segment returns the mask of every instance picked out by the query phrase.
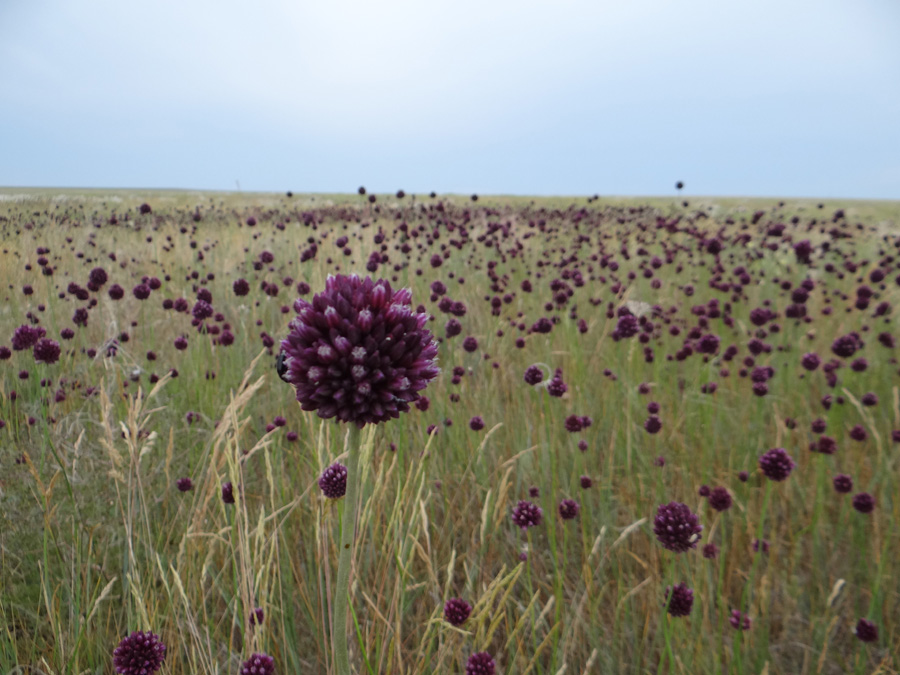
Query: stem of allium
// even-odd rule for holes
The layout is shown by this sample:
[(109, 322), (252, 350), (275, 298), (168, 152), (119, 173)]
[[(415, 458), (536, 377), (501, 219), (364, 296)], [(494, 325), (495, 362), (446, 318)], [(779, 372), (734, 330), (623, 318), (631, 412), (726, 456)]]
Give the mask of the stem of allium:
[(342, 521), (338, 572), (334, 602), (334, 622), (332, 631), (333, 656), (337, 675), (350, 675), (349, 654), (347, 643), (347, 614), (350, 592), (350, 575), (357, 507), (359, 482), (358, 461), (360, 450), (361, 430), (352, 422), (349, 426), (347, 450), (347, 480)]

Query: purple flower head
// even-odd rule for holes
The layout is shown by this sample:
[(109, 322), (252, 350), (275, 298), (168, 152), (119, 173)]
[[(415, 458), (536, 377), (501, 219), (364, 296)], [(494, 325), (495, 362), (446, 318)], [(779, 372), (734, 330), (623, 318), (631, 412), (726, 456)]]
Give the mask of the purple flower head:
[(771, 480), (776, 481), (783, 481), (789, 476), (792, 470), (796, 465), (788, 453), (782, 448), (774, 448), (761, 455), (759, 459), (759, 465), (765, 476)]
[(274, 659), (270, 656), (264, 653), (253, 653), (249, 659), (241, 665), (240, 675), (274, 675), (275, 671)]
[(619, 317), (616, 328), (613, 334), (615, 337), (622, 338), (631, 338), (639, 332), (639, 325), (637, 317), (629, 313)]
[(44, 363), (49, 365), (57, 362), (61, 352), (59, 343), (51, 339), (41, 337), (33, 347), (33, 355), (36, 361), (40, 363)]
[(660, 505), (654, 520), (654, 532), (657, 538), (665, 548), (677, 553), (685, 552), (696, 547), (703, 528), (699, 523), (699, 517), (692, 512), (688, 506), (682, 503), (671, 502), (665, 505)]
[(334, 463), (323, 472), (318, 481), (319, 486), (326, 498), (333, 499), (337, 499), (343, 497), (346, 492), (347, 479), (348, 473), (346, 467), (339, 463)]
[(743, 613), (736, 609), (731, 611), (731, 615), (729, 621), (732, 627), (736, 630), (750, 630), (751, 622), (749, 615)]
[(264, 611), (262, 607), (257, 607), (251, 611), (250, 616), (250, 622), (251, 626), (255, 626), (260, 625), (264, 622), (265, 615)]
[(564, 425), (567, 431), (574, 433), (580, 432), (583, 428), (582, 417), (575, 415), (571, 415), (566, 418)]
[(720, 486), (713, 489), (710, 494), (708, 501), (710, 506), (717, 511), (724, 511), (728, 509), (732, 506), (733, 500), (729, 492), (725, 487)]
[(694, 600), (693, 589), (688, 587), (683, 582), (673, 586), (667, 586), (665, 594), (665, 603), (669, 614), (674, 617), (681, 617), (688, 616), (691, 612)]
[(479, 652), (471, 655), (467, 661), (465, 675), (495, 675), (495, 662), (488, 652)]
[(179, 491), (184, 492), (189, 491), (193, 489), (193, 483), (191, 477), (183, 477), (176, 480), (176, 486)]
[(133, 289), (133, 296), (139, 300), (145, 300), (151, 295), (151, 290), (149, 286), (142, 283), (137, 285)]
[(212, 306), (207, 302), (203, 300), (198, 300), (192, 309), (192, 316), (199, 321), (203, 321), (213, 316), (214, 310)]
[(542, 509), (530, 501), (520, 500), (516, 506), (512, 509), (511, 518), (513, 523), (524, 530), (538, 525), (542, 522), (543, 513)]
[(591, 478), (585, 474), (580, 477), (580, 484), (583, 489), (589, 489), (593, 486), (593, 482)]
[(484, 420), (479, 416), (475, 416), (470, 419), (469, 424), (470, 429), (474, 431), (479, 431), (483, 429), (485, 425)]
[(562, 397), (568, 389), (568, 387), (562, 378), (562, 372), (561, 368), (557, 368), (552, 378), (547, 385), (547, 390), (551, 397)]
[(801, 362), (802, 367), (809, 371), (815, 371), (821, 363), (821, 359), (814, 351), (803, 355)]
[(524, 379), (527, 384), (533, 386), (539, 383), (544, 379), (543, 371), (538, 365), (532, 365), (527, 368), (524, 375)]
[(836, 492), (842, 494), (846, 494), (852, 491), (853, 487), (853, 482), (851, 476), (844, 474), (839, 474), (833, 477), (833, 486)]
[(228, 504), (235, 504), (234, 490), (232, 482), (227, 482), (222, 485), (221, 491), (223, 503)]
[(864, 618), (860, 618), (854, 630), (856, 637), (863, 642), (876, 642), (878, 639), (878, 629), (876, 624)]
[(696, 346), (697, 352), (703, 354), (714, 355), (718, 352), (720, 344), (720, 338), (713, 334), (707, 334), (700, 338)]
[(702, 554), (705, 559), (714, 559), (718, 556), (719, 550), (715, 543), (710, 543), (703, 546), (702, 550)]
[(855, 495), (852, 500), (852, 504), (854, 509), (863, 514), (868, 514), (873, 512), (876, 504), (875, 499), (871, 494), (863, 492)]
[(578, 503), (574, 500), (570, 499), (564, 499), (559, 504), (558, 509), (560, 517), (564, 520), (572, 520), (577, 516), (580, 508)]
[(464, 624), (471, 614), (472, 608), (465, 600), (458, 598), (452, 598), (445, 603), (444, 610), (444, 617), (447, 622), (454, 626), (460, 626)]
[(41, 326), (22, 325), (15, 330), (11, 342), (12, 349), (16, 351), (22, 351), (33, 347), (47, 332)]
[(476, 351), (478, 347), (478, 342), (476, 338), (471, 336), (469, 336), (464, 339), (463, 344), (463, 349), (467, 352), (471, 353)]
[(149, 631), (135, 631), (122, 640), (113, 652), (113, 661), (116, 673), (123, 675), (151, 675), (162, 667), (166, 652), (166, 647), (157, 635)]
[(842, 358), (849, 358), (857, 351), (863, 347), (864, 345), (858, 333), (853, 332), (847, 335), (839, 337), (832, 343), (832, 350), (835, 355)]
[(440, 371), (436, 364), (437, 344), (431, 332), (425, 327), (430, 315), (411, 310), (411, 293), (405, 289), (394, 292), (387, 281), (340, 275), (327, 278), (325, 291), (315, 295), (311, 303), (299, 298), (293, 303), (298, 315), (290, 324), (290, 331), (282, 343), (288, 367), (287, 378), (296, 390), (296, 397), (305, 411), (315, 410), (321, 418), (354, 423), (360, 427), (368, 423), (384, 422), (409, 410), (409, 404), (421, 398), (419, 393)]
[(651, 434), (655, 434), (659, 432), (662, 427), (662, 423), (659, 417), (655, 415), (651, 415), (644, 421), (644, 427), (647, 432)]

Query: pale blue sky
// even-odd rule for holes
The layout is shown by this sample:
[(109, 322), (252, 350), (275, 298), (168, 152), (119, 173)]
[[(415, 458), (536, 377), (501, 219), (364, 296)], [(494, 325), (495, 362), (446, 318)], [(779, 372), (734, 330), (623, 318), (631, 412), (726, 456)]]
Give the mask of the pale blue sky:
[(686, 182), (685, 194), (900, 199), (900, 3), (896, 0), (557, 0), (549, 2), (493, 0), (257, 0), (0, 0), (0, 186), (169, 187), (233, 190), (237, 179), (244, 190), (352, 191), (361, 184), (373, 191), (545, 194), (672, 195), (676, 179)]

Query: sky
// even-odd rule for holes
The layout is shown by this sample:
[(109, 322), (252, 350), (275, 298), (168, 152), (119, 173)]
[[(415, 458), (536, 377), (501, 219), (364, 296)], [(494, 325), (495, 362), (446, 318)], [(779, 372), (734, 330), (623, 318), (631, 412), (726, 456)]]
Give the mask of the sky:
[(686, 195), (900, 199), (900, 3), (896, 0), (381, 0), (0, 0), (0, 186), (177, 188), (256, 191), (351, 192), (361, 185), (374, 192), (570, 195), (669, 195), (681, 179)]

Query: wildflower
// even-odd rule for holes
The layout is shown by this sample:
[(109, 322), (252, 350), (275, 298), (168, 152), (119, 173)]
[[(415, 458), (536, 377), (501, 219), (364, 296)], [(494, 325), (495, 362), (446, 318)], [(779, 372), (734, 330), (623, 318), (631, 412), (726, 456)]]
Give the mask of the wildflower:
[(355, 423), (360, 427), (398, 417), (420, 398), (419, 392), (440, 372), (436, 364), (437, 344), (431, 332), (424, 327), (430, 315), (410, 309), (411, 293), (405, 289), (394, 292), (387, 281), (353, 276), (329, 276), (324, 292), (315, 295), (312, 304), (299, 298), (293, 303), (298, 315), (291, 323), (288, 335), (281, 343), (287, 357), (288, 379), (296, 390), (296, 397), (304, 410), (315, 410), (321, 418)]
[(40, 338), (35, 344), (33, 348), (33, 355), (36, 361), (40, 363), (44, 363), (49, 365), (57, 362), (61, 352), (59, 343), (51, 339), (45, 338)]
[(592, 479), (586, 475), (582, 475), (580, 478), (580, 484), (583, 489), (589, 489), (592, 487), (593, 483)]
[(232, 482), (227, 482), (222, 485), (221, 491), (223, 503), (228, 504), (235, 504), (234, 490)]
[(876, 642), (878, 639), (878, 628), (874, 623), (864, 618), (860, 618), (854, 630), (855, 635), (860, 641), (867, 642)]
[(774, 481), (783, 481), (789, 476), (792, 470), (796, 465), (794, 461), (783, 448), (774, 448), (761, 455), (759, 459), (759, 464), (761, 469), (766, 477)]
[(17, 351), (22, 351), (31, 348), (37, 343), (39, 339), (43, 338), (46, 332), (42, 327), (38, 326), (22, 325), (15, 330), (11, 341), (12, 350)]
[(274, 675), (275, 672), (274, 659), (270, 656), (264, 653), (253, 653), (249, 659), (241, 665), (240, 675)]
[(337, 499), (344, 496), (346, 492), (347, 478), (348, 474), (345, 466), (339, 463), (335, 463), (325, 469), (317, 482), (325, 497), (331, 499)]
[(485, 425), (484, 420), (479, 416), (475, 416), (470, 419), (469, 424), (471, 430), (475, 431), (479, 431), (483, 429)]
[(494, 675), (495, 671), (495, 662), (491, 656), (486, 652), (479, 652), (471, 655), (468, 660), (466, 666), (466, 675)]
[(568, 389), (568, 387), (562, 378), (562, 369), (557, 368), (552, 379), (550, 381), (547, 386), (547, 390), (550, 395), (554, 397), (562, 397)]
[(193, 489), (193, 483), (191, 477), (184, 477), (177, 479), (176, 484), (178, 490), (182, 492), (186, 492)]
[(539, 383), (543, 380), (543, 371), (538, 365), (532, 365), (527, 368), (524, 375), (524, 379), (526, 383), (533, 386)]
[(864, 345), (858, 333), (852, 332), (850, 334), (836, 338), (832, 344), (832, 350), (835, 355), (842, 358), (850, 358), (857, 350), (861, 349)]
[(711, 492), (708, 500), (711, 507), (717, 511), (724, 511), (728, 509), (732, 506), (733, 500), (729, 492), (725, 487), (720, 486), (713, 489)]
[(580, 508), (577, 502), (571, 499), (564, 499), (559, 504), (558, 509), (560, 517), (564, 520), (570, 520), (575, 518), (578, 514)]
[(692, 512), (688, 506), (682, 503), (671, 502), (667, 504), (659, 506), (654, 522), (654, 532), (662, 545), (667, 549), (677, 553), (685, 552), (696, 547), (703, 528), (699, 523), (699, 517)]
[(863, 514), (869, 514), (875, 509), (875, 498), (867, 492), (855, 494), (852, 500), (852, 504), (854, 509)]
[(719, 550), (715, 543), (710, 543), (703, 546), (702, 550), (702, 554), (705, 559), (714, 559), (718, 556)]
[(674, 617), (681, 617), (688, 616), (691, 612), (694, 599), (693, 589), (688, 587), (683, 582), (673, 586), (667, 586), (665, 594), (665, 603), (669, 614)]
[(166, 655), (166, 647), (157, 635), (149, 631), (135, 631), (122, 640), (113, 652), (113, 661), (116, 672), (121, 675), (151, 675), (161, 668)]
[(644, 427), (647, 432), (651, 434), (655, 434), (659, 432), (662, 427), (662, 423), (659, 417), (655, 415), (651, 415), (646, 419), (644, 423)]
[(743, 613), (736, 609), (731, 611), (731, 615), (729, 621), (732, 627), (737, 630), (750, 630), (751, 622), (749, 615)]
[(444, 610), (444, 617), (447, 622), (454, 626), (460, 626), (464, 624), (471, 614), (472, 608), (466, 601), (459, 598), (452, 598), (445, 603)]
[(542, 522), (543, 513), (542, 509), (530, 501), (520, 500), (512, 510), (511, 517), (513, 523), (524, 530), (538, 525)]

